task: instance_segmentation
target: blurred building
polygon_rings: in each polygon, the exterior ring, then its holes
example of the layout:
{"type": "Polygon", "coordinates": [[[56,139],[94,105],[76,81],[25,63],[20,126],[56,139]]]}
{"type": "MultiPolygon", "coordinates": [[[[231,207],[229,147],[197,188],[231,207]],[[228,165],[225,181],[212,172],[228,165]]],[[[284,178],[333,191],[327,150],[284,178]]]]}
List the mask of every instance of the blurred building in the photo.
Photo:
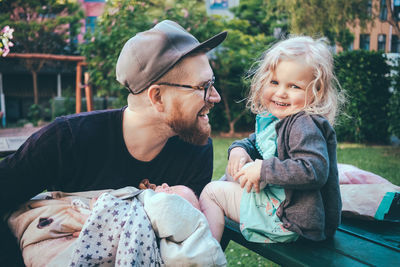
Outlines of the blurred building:
{"type": "Polygon", "coordinates": [[[205,0],[206,4],[207,14],[212,15],[219,15],[226,16],[230,18],[233,18],[233,14],[228,9],[239,5],[240,0],[205,0]]]}
{"type": "Polygon", "coordinates": [[[83,42],[84,34],[89,31],[92,32],[94,31],[97,19],[103,13],[105,6],[105,0],[78,0],[84,10],[85,16],[84,20],[81,21],[82,24],[81,33],[78,37],[79,42],[83,42]]]}
{"type": "MultiPolygon", "coordinates": [[[[391,26],[387,20],[388,16],[388,12],[386,4],[386,0],[371,0],[370,5],[370,13],[375,12],[376,19],[366,29],[362,29],[360,26],[350,28],[350,30],[354,35],[354,42],[350,45],[349,50],[363,49],[366,50],[382,51],[386,53],[400,53],[400,36],[396,32],[392,25],[391,26]]],[[[400,21],[400,0],[391,0],[392,7],[395,17],[400,21]]],[[[342,48],[338,47],[338,51],[342,51],[342,48]]]]}

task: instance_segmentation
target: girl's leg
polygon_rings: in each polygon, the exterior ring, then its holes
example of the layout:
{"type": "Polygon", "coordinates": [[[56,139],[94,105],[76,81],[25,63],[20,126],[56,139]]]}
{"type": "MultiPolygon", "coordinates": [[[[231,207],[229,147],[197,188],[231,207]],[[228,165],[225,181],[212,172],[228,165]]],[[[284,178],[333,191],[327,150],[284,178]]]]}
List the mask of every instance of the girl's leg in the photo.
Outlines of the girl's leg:
{"type": "Polygon", "coordinates": [[[213,181],[206,185],[200,196],[200,206],[202,211],[205,215],[209,224],[213,237],[220,242],[224,228],[224,215],[238,223],[240,220],[240,203],[243,190],[238,183],[225,181],[213,181]]]}

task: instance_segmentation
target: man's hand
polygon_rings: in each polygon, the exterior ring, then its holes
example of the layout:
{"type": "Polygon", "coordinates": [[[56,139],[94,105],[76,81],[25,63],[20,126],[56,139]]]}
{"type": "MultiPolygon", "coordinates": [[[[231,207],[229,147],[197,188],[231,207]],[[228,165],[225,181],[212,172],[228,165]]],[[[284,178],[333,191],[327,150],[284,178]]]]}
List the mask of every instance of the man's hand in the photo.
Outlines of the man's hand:
{"type": "Polygon", "coordinates": [[[233,177],[236,182],[239,178],[241,188],[243,188],[246,186],[248,194],[249,193],[254,185],[254,189],[258,194],[260,190],[260,177],[262,162],[262,160],[256,159],[256,161],[252,164],[246,168],[236,173],[233,177]]]}
{"type": "Polygon", "coordinates": [[[252,160],[249,155],[244,148],[240,147],[234,147],[230,152],[228,164],[227,168],[227,172],[230,176],[234,177],[237,172],[247,163],[252,161],[252,160]]]}

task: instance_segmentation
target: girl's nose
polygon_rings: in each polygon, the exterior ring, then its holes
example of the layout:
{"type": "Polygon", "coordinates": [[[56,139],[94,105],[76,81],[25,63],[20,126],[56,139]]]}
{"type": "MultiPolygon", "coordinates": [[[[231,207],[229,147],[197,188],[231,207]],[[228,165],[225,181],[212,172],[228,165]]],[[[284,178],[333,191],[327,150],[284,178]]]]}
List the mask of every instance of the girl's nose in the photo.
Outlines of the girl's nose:
{"type": "Polygon", "coordinates": [[[275,94],[280,97],[286,97],[287,95],[287,93],[285,87],[282,85],[280,85],[277,90],[275,94]]]}

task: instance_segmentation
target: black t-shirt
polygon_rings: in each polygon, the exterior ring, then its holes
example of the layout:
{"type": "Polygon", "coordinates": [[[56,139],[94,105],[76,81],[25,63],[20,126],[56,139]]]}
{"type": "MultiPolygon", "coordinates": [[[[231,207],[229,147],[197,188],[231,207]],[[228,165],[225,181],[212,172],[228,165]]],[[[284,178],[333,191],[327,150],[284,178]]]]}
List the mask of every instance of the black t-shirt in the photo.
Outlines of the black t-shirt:
{"type": "Polygon", "coordinates": [[[145,178],[158,185],[165,183],[172,185],[185,185],[192,188],[198,196],[204,186],[211,180],[213,165],[213,151],[211,138],[208,140],[208,144],[203,146],[192,145],[183,141],[176,136],[170,138],[159,154],[151,162],[142,162],[132,157],[126,147],[123,139],[122,126],[123,109],[98,111],[61,117],[31,136],[21,147],[17,152],[9,156],[0,162],[0,209],[1,213],[26,201],[43,190],[73,192],[90,190],[115,189],[127,186],[138,186],[141,180],[145,178]]]}

